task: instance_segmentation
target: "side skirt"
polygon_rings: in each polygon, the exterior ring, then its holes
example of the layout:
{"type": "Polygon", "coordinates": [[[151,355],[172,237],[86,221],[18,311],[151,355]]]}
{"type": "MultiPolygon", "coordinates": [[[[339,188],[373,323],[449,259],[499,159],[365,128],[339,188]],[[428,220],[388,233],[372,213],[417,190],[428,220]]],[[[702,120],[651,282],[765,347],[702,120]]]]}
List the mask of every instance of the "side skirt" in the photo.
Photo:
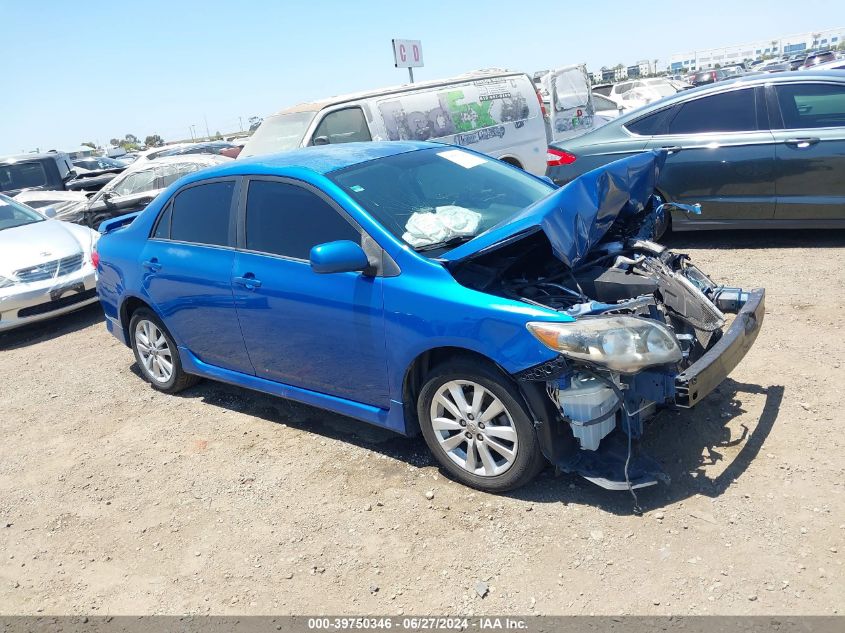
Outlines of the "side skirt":
{"type": "Polygon", "coordinates": [[[203,362],[187,349],[180,346],[178,349],[184,370],[188,373],[229,384],[296,401],[360,420],[404,435],[406,431],[402,404],[391,400],[389,410],[330,395],[222,368],[203,362]]]}

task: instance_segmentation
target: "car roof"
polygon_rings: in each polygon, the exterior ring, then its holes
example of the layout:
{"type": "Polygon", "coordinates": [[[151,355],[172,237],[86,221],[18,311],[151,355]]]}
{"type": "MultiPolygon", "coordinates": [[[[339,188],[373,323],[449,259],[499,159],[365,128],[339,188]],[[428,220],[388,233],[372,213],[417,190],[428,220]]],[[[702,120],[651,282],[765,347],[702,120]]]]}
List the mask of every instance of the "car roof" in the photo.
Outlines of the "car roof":
{"type": "Polygon", "coordinates": [[[689,89],[663,98],[620,117],[614,123],[623,124],[677,102],[683,102],[695,96],[718,93],[741,86],[752,86],[770,84],[805,83],[809,81],[823,81],[828,80],[845,81],[845,70],[820,70],[808,69],[808,70],[784,72],[775,74],[747,74],[740,77],[689,89]]]}
{"type": "Polygon", "coordinates": [[[65,158],[68,156],[63,152],[47,152],[45,153],[34,153],[11,155],[0,156],[0,163],[19,162],[46,159],[50,159],[55,160],[59,158],[65,158]]]}
{"type": "Polygon", "coordinates": [[[380,142],[358,142],[319,146],[311,146],[275,154],[261,155],[231,161],[217,167],[203,171],[199,179],[236,175],[285,175],[293,171],[304,169],[321,175],[376,159],[431,148],[442,148],[449,147],[439,143],[411,141],[382,141],[380,142]]]}
{"type": "Polygon", "coordinates": [[[520,71],[512,71],[504,69],[486,69],[474,71],[461,75],[448,78],[395,86],[335,96],[311,102],[301,103],[277,112],[270,116],[300,112],[315,112],[330,106],[352,101],[410,91],[415,91],[463,81],[471,81],[503,76],[519,76],[527,74],[520,71]]]}

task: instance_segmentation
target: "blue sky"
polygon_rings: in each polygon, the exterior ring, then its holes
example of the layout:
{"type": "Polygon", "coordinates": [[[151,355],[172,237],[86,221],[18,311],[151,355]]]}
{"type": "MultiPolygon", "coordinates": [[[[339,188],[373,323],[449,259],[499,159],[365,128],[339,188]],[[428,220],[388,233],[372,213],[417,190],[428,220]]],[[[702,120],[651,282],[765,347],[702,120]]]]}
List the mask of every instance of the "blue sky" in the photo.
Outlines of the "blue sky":
{"type": "Polygon", "coordinates": [[[555,1],[449,1],[293,0],[237,1],[150,0],[65,2],[0,0],[3,63],[0,109],[0,154],[73,147],[88,139],[102,143],[129,133],[142,137],[156,132],[166,139],[187,138],[191,124],[204,135],[206,117],[211,133],[238,130],[240,117],[265,114],[305,100],[405,82],[408,71],[394,68],[390,43],[392,37],[422,40],[426,66],[415,71],[418,80],[444,77],[479,68],[501,67],[529,71],[585,61],[590,69],[654,58],[666,61],[673,52],[742,43],[749,40],[845,26],[845,3],[813,0],[731,0],[711,0],[704,5],[660,0],[606,0],[594,3],[555,1]]]}

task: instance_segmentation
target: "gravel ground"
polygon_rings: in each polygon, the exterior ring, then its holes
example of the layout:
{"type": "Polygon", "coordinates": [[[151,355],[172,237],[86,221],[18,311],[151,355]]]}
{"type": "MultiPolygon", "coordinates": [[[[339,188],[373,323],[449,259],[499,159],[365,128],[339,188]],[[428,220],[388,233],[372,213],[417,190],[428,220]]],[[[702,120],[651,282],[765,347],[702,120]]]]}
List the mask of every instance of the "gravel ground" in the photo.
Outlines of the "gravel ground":
{"type": "Polygon", "coordinates": [[[845,309],[845,232],[674,235],[669,244],[687,253],[719,282],[767,289],[767,318],[754,348],[719,390],[692,411],[663,414],[646,429],[647,450],[663,462],[674,483],[640,492],[645,516],[633,516],[629,494],[605,491],[575,477],[544,472],[534,484],[504,497],[474,492],[443,477],[420,440],[407,439],[313,408],[207,381],[175,397],[158,394],[139,378],[131,352],[106,333],[98,306],[0,337],[0,432],[0,614],[296,613],[719,614],[831,614],[845,611],[845,472],[843,394],[845,343],[840,317],[845,309]]]}

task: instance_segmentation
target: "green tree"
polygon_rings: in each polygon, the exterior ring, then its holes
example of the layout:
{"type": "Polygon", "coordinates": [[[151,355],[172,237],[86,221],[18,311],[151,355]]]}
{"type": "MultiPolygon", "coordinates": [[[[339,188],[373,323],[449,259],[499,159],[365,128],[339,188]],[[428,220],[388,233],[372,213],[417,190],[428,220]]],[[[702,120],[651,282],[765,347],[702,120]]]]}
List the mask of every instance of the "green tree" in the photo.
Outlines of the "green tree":
{"type": "Polygon", "coordinates": [[[118,138],[111,138],[109,142],[111,146],[117,147],[118,146],[122,143],[121,142],[118,138]]]}
{"type": "Polygon", "coordinates": [[[163,140],[161,136],[156,134],[146,136],[144,143],[149,147],[157,147],[163,145],[163,140]]]}
{"type": "Polygon", "coordinates": [[[88,141],[90,142],[85,142],[81,143],[81,146],[86,146],[91,148],[92,149],[96,149],[96,147],[95,143],[88,141]]]}

